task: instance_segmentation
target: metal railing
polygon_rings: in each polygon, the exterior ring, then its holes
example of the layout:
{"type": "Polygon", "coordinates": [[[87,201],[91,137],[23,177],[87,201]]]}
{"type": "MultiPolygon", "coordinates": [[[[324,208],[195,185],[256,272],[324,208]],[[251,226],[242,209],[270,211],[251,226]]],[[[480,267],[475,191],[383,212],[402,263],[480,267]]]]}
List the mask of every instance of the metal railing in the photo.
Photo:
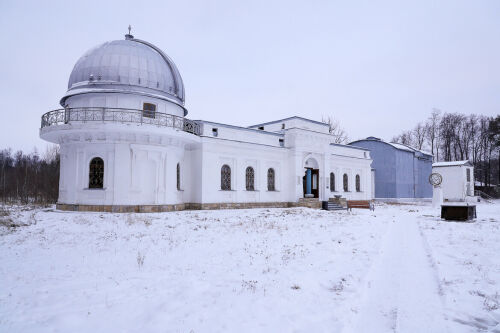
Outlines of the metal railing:
{"type": "Polygon", "coordinates": [[[80,108],[69,108],[50,111],[42,115],[41,122],[41,128],[56,125],[67,124],[77,122],[108,122],[145,124],[158,126],[175,128],[183,131],[197,135],[201,135],[201,127],[199,123],[186,119],[182,117],[169,114],[151,111],[135,109],[96,107],[84,107],[80,108]]]}
{"type": "Polygon", "coordinates": [[[474,193],[477,196],[479,196],[489,202],[488,200],[494,200],[495,198],[484,192],[479,190],[475,190],[474,193]]]}

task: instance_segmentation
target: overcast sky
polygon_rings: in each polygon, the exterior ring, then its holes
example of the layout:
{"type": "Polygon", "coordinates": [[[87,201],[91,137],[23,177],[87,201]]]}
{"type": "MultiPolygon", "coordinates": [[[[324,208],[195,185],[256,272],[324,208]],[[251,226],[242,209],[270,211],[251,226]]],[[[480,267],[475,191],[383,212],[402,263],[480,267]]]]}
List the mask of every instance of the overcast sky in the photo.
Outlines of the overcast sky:
{"type": "Polygon", "coordinates": [[[185,85],[188,117],[244,126],[296,115],[317,120],[329,114],[339,120],[352,140],[372,135],[388,140],[403,129],[408,129],[428,117],[433,107],[450,112],[475,113],[493,116],[500,113],[500,1],[290,1],[131,1],[16,1],[0,0],[0,110],[2,117],[0,124],[0,146],[31,151],[35,146],[42,151],[46,144],[38,136],[41,114],[60,107],[59,100],[66,91],[69,74],[77,60],[89,48],[109,40],[122,39],[130,23],[133,27],[132,34],[160,47],[173,59],[180,71],[185,85]]]}

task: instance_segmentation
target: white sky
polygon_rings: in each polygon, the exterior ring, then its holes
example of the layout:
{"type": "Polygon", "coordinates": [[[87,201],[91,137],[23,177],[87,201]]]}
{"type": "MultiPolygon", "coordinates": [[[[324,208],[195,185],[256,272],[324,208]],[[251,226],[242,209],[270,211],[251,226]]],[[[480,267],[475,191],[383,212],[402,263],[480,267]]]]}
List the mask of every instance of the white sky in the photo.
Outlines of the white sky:
{"type": "Polygon", "coordinates": [[[0,0],[0,109],[3,115],[0,124],[0,148],[9,147],[31,151],[34,146],[44,150],[46,143],[37,137],[41,114],[60,107],[58,103],[67,88],[67,80],[74,64],[86,50],[105,41],[123,38],[130,23],[135,37],[149,41],[164,50],[178,66],[185,85],[188,117],[245,126],[295,115],[320,120],[322,115],[331,115],[340,121],[352,140],[372,135],[389,140],[392,136],[426,118],[434,107],[450,112],[475,113],[493,116],[500,113],[500,1],[249,1],[70,1],[20,1],[0,0]]]}

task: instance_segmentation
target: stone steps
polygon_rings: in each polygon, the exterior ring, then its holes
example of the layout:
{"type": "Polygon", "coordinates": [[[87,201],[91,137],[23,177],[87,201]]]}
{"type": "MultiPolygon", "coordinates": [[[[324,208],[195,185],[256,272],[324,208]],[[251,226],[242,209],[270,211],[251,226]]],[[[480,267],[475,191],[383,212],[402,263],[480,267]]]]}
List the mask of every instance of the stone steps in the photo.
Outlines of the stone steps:
{"type": "Polygon", "coordinates": [[[327,210],[345,210],[347,209],[338,203],[331,201],[323,201],[322,208],[322,209],[327,210]]]}

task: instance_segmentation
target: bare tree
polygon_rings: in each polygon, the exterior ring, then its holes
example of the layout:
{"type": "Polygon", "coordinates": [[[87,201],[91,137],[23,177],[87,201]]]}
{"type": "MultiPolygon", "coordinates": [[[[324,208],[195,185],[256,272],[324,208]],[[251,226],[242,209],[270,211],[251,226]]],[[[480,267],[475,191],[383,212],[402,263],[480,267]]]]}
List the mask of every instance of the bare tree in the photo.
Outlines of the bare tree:
{"type": "Polygon", "coordinates": [[[340,125],[339,121],[334,118],[330,116],[325,117],[324,115],[322,118],[322,122],[328,124],[329,128],[329,132],[334,138],[333,144],[334,143],[343,144],[347,143],[349,139],[348,138],[347,134],[343,128],[340,125]]]}
{"type": "Polygon", "coordinates": [[[425,121],[425,125],[417,124],[412,131],[404,131],[393,138],[393,142],[399,142],[421,150],[427,143],[434,157],[434,161],[441,161],[470,160],[475,168],[476,179],[482,182],[487,190],[490,185],[500,181],[500,148],[497,143],[498,133],[498,120],[490,117],[472,114],[468,115],[457,113],[443,113],[439,110],[433,109],[430,117],[425,121]]]}
{"type": "Polygon", "coordinates": [[[493,147],[495,147],[497,151],[497,168],[498,166],[497,174],[498,176],[497,183],[500,187],[500,116],[499,114],[496,118],[491,120],[489,124],[489,136],[490,140],[492,143],[493,147]]]}
{"type": "Polygon", "coordinates": [[[425,141],[426,135],[426,127],[422,123],[418,123],[416,127],[414,128],[413,133],[414,143],[416,147],[418,150],[422,150],[425,141]]]}
{"type": "Polygon", "coordinates": [[[5,149],[0,152],[0,196],[4,203],[14,202],[23,204],[32,203],[36,203],[47,204],[56,202],[58,195],[59,169],[59,154],[52,155],[51,159],[41,159],[36,150],[30,154],[26,154],[19,150],[14,155],[10,149],[5,149]]]}
{"type": "Polygon", "coordinates": [[[414,135],[412,131],[403,131],[400,135],[394,136],[391,140],[391,142],[405,144],[403,145],[412,146],[414,145],[414,135]]]}
{"type": "Polygon", "coordinates": [[[429,145],[431,149],[431,153],[434,157],[435,161],[439,160],[439,139],[441,111],[434,108],[430,116],[427,120],[425,125],[426,129],[426,135],[429,145]]]}
{"type": "Polygon", "coordinates": [[[45,151],[43,158],[44,160],[48,162],[55,161],[59,156],[60,150],[59,145],[53,144],[51,145],[47,145],[45,151]]]}

